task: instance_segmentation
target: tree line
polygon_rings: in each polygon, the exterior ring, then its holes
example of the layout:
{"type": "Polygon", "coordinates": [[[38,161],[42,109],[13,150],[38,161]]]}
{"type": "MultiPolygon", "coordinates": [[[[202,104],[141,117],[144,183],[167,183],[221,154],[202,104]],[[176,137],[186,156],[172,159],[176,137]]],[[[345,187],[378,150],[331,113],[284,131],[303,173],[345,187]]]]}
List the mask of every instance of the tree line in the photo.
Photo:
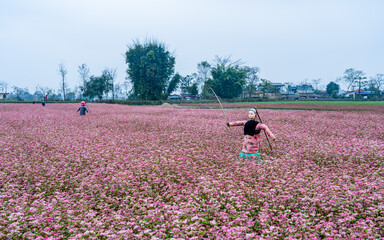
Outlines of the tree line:
{"type": "MultiPolygon", "coordinates": [[[[137,99],[144,100],[156,100],[165,99],[178,87],[193,96],[201,95],[202,98],[212,98],[213,94],[209,89],[213,89],[220,98],[229,99],[237,98],[245,92],[250,96],[259,91],[264,98],[266,93],[274,89],[270,80],[259,78],[260,69],[257,67],[246,66],[239,60],[234,61],[229,57],[218,57],[212,62],[203,61],[197,64],[197,72],[189,75],[183,76],[174,71],[175,57],[165,48],[164,44],[154,41],[150,41],[145,43],[135,42],[129,47],[126,53],[126,62],[128,65],[127,73],[132,84],[132,96],[137,99]]],[[[363,71],[350,68],[344,71],[344,75],[329,83],[326,88],[326,93],[330,96],[336,97],[340,89],[340,85],[335,82],[341,82],[347,84],[348,90],[353,90],[358,89],[358,94],[364,90],[368,90],[372,92],[372,96],[380,97],[380,91],[384,83],[384,74],[378,74],[368,80],[363,71]]],[[[312,81],[318,92],[318,85],[321,79],[313,79],[312,81]]]]}
{"type": "MultiPolygon", "coordinates": [[[[229,57],[216,57],[212,62],[204,61],[197,64],[197,72],[184,76],[175,71],[176,57],[166,48],[165,44],[155,40],[150,40],[143,43],[135,41],[130,45],[125,53],[125,61],[128,67],[126,71],[127,75],[126,80],[122,85],[115,83],[116,75],[116,69],[106,67],[99,76],[90,75],[90,70],[85,63],[77,68],[81,81],[78,97],[82,99],[92,99],[97,98],[101,100],[111,92],[113,101],[117,92],[123,92],[126,98],[141,100],[165,100],[177,89],[192,96],[200,96],[207,99],[212,98],[213,94],[210,89],[213,89],[220,98],[227,99],[239,98],[245,91],[249,97],[258,92],[264,97],[273,88],[271,80],[259,78],[259,67],[246,66],[241,60],[233,60],[229,57]]],[[[329,83],[326,88],[326,94],[335,97],[340,88],[338,82],[346,83],[348,90],[358,90],[358,94],[364,90],[372,91],[372,96],[380,97],[380,91],[384,83],[384,74],[379,74],[368,79],[362,71],[351,68],[345,70],[344,75],[329,83]]],[[[60,77],[60,96],[64,100],[72,99],[75,93],[68,91],[66,76],[68,72],[64,64],[60,62],[58,70],[60,77]]],[[[37,87],[38,95],[47,98],[53,91],[47,88],[37,87]]],[[[14,87],[14,93],[19,97],[25,93],[25,89],[14,87]]],[[[312,80],[317,89],[321,79],[312,80]]]]}

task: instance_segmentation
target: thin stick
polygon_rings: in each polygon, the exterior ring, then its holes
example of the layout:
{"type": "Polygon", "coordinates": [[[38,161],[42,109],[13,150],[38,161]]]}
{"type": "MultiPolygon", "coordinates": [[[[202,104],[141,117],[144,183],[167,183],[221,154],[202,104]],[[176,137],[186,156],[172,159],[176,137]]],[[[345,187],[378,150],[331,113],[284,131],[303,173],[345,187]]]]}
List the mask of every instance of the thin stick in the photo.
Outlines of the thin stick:
{"type": "MultiPolygon", "coordinates": [[[[223,111],[224,111],[224,109],[219,99],[214,90],[210,87],[209,87],[214,94],[220,105],[223,111]]],[[[224,114],[225,116],[224,115],[225,119],[227,117],[225,113],[224,114]]],[[[228,118],[226,119],[227,121],[228,123],[228,118]]]]}
{"type": "MultiPolygon", "coordinates": [[[[264,129],[264,133],[270,147],[270,148],[272,152],[272,147],[269,140],[268,135],[267,135],[265,130],[264,129]]],[[[262,121],[258,112],[257,107],[255,107],[256,113],[260,121],[261,124],[262,122],[262,121]]]]}

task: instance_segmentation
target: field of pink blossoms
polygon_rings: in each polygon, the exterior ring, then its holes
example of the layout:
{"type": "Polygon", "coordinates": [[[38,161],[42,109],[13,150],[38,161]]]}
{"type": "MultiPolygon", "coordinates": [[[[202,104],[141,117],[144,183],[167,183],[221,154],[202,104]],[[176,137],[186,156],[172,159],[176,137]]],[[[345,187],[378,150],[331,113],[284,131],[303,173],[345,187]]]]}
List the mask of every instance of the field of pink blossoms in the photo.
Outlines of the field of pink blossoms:
{"type": "Polygon", "coordinates": [[[376,239],[384,237],[384,114],[377,112],[293,111],[260,110],[261,117],[277,137],[272,153],[263,138],[261,154],[265,164],[257,165],[247,161],[236,163],[236,158],[241,148],[242,127],[226,128],[226,120],[246,120],[247,110],[188,109],[98,104],[88,104],[89,115],[81,117],[76,111],[80,104],[49,104],[44,108],[39,104],[0,104],[0,239],[162,239],[166,238],[183,239],[258,239],[376,239]]]}

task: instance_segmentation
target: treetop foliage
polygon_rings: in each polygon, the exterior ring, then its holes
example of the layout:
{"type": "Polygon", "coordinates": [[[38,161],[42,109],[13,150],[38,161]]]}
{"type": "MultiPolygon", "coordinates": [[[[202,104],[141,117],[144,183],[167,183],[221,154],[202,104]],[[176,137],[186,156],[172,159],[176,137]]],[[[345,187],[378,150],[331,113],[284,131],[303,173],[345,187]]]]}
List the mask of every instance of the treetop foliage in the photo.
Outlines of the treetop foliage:
{"type": "Polygon", "coordinates": [[[247,73],[241,65],[239,60],[237,61],[232,61],[229,57],[225,58],[216,57],[216,65],[211,67],[211,78],[206,81],[203,90],[203,95],[210,96],[209,87],[213,89],[219,97],[227,99],[235,98],[240,96],[246,83],[246,79],[247,73]]]}
{"type": "Polygon", "coordinates": [[[103,95],[107,93],[111,90],[112,90],[113,84],[113,80],[115,76],[114,70],[106,69],[102,72],[102,76],[91,76],[89,80],[90,81],[85,81],[85,86],[83,86],[83,95],[86,97],[92,98],[96,96],[101,100],[103,99],[103,95]]]}
{"type": "Polygon", "coordinates": [[[126,62],[128,65],[127,74],[128,74],[133,86],[133,94],[141,100],[154,100],[163,99],[169,96],[169,95],[177,86],[177,80],[181,79],[176,76],[170,84],[170,80],[174,72],[175,58],[166,48],[164,44],[154,40],[143,43],[136,41],[130,46],[128,46],[128,50],[126,53],[126,62]]]}

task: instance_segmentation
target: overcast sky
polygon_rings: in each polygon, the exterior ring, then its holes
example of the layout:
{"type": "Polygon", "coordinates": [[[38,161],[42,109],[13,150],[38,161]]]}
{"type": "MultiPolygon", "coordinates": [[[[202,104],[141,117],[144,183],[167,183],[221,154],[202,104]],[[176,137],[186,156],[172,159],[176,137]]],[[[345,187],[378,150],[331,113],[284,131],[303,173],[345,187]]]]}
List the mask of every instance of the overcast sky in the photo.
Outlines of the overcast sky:
{"type": "Polygon", "coordinates": [[[13,86],[26,87],[33,93],[37,85],[59,89],[60,77],[57,70],[59,63],[63,62],[68,70],[68,83],[71,88],[80,85],[80,79],[76,68],[84,62],[89,66],[91,75],[101,75],[102,70],[107,67],[117,69],[117,82],[123,82],[126,75],[125,53],[128,45],[136,39],[143,41],[149,38],[153,38],[165,43],[169,51],[174,52],[176,59],[175,70],[183,75],[191,74],[197,71],[196,64],[204,60],[212,62],[216,55],[223,57],[231,55],[233,60],[241,59],[247,66],[256,66],[260,68],[260,77],[276,82],[292,82],[299,83],[306,79],[314,79],[321,78],[324,86],[338,77],[349,67],[364,71],[368,77],[384,72],[384,1],[380,0],[258,0],[14,0],[0,0],[0,81],[8,83],[8,92],[13,86]]]}

